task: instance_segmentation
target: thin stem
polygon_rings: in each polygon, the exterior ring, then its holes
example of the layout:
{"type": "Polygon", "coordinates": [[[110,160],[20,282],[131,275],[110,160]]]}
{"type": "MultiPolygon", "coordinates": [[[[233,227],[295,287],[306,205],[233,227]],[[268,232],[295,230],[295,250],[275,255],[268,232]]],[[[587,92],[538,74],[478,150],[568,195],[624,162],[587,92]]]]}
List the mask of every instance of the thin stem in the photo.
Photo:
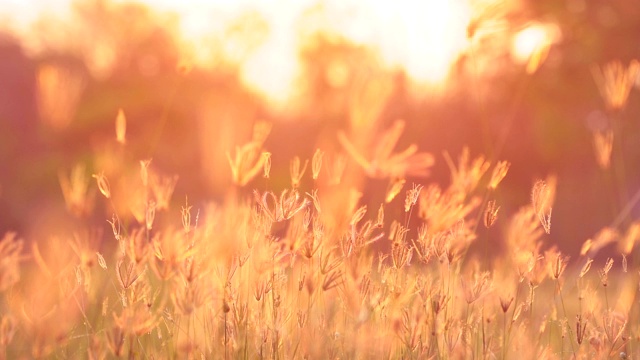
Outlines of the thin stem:
{"type": "Polygon", "coordinates": [[[560,298],[564,315],[569,335],[569,339],[572,351],[575,359],[576,357],[576,353],[573,342],[573,335],[571,326],[569,324],[566,310],[564,302],[562,293],[562,289],[559,282],[559,279],[556,279],[556,284],[557,288],[560,298]]]}
{"type": "Polygon", "coordinates": [[[507,329],[506,325],[507,319],[507,313],[505,312],[503,312],[503,334],[502,353],[502,358],[503,360],[506,359],[506,355],[507,351],[506,349],[507,341],[507,329]]]}
{"type": "Polygon", "coordinates": [[[228,312],[224,311],[224,352],[225,360],[229,359],[228,358],[228,350],[227,327],[227,313],[228,312]]]}
{"type": "Polygon", "coordinates": [[[532,286],[530,286],[530,310],[530,322],[533,322],[533,314],[534,296],[534,289],[536,289],[532,286]]]}
{"type": "Polygon", "coordinates": [[[432,333],[433,339],[434,337],[435,346],[437,353],[437,358],[439,359],[443,358],[442,357],[439,346],[437,334],[437,315],[434,310],[434,316],[432,333]]]}

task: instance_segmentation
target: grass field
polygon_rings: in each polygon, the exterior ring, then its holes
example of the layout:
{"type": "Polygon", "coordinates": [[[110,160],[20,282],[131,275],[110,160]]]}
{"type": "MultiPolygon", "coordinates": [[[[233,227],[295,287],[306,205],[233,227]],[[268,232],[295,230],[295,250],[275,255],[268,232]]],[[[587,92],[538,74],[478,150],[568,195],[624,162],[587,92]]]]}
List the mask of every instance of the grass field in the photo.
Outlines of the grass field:
{"type": "MultiPolygon", "coordinates": [[[[386,77],[348,88],[349,106],[341,124],[325,128],[314,154],[305,158],[281,144],[274,149],[268,146],[275,124],[252,118],[243,140],[226,147],[213,141],[204,149],[217,149],[211,157],[227,161],[211,171],[227,179],[220,198],[210,199],[174,192],[183,176],[193,180],[193,174],[172,174],[151,158],[137,158],[136,141],[148,137],[167,155],[181,150],[159,140],[162,129],[146,129],[115,106],[108,130],[94,126],[107,145],[59,168],[54,197],[65,210],[66,231],[49,231],[48,225],[30,221],[33,230],[0,234],[0,359],[433,359],[640,359],[640,221],[635,218],[640,192],[627,194],[635,182],[621,140],[630,93],[638,91],[640,61],[611,61],[590,69],[610,126],[594,128],[589,135],[594,149],[590,164],[607,180],[608,189],[589,189],[607,193],[609,203],[597,205],[612,210],[611,221],[583,243],[579,253],[563,253],[550,236],[559,225],[553,212],[561,178],[555,173],[530,172],[530,189],[511,198],[529,198],[516,207],[501,204],[512,166],[504,149],[515,114],[506,117],[488,155],[465,148],[434,154],[409,140],[410,120],[384,118],[383,106],[391,101],[386,77]],[[446,184],[429,178],[439,163],[448,171],[446,184]]],[[[543,43],[529,52],[519,71],[525,85],[547,60],[550,43],[543,43]]],[[[224,118],[206,130],[222,134],[235,120],[224,118]]],[[[40,75],[56,83],[55,68],[40,75]]],[[[81,92],[81,83],[66,83],[74,91],[81,92]]],[[[287,137],[302,137],[291,124],[291,129],[287,137]]],[[[332,81],[344,81],[341,67],[332,81]]],[[[47,106],[54,108],[60,98],[50,98],[47,106]]],[[[180,67],[179,77],[192,70],[180,67]]],[[[110,107],[107,99],[98,106],[110,107]]]]}
{"type": "MultiPolygon", "coordinates": [[[[373,155],[361,154],[344,132],[337,136],[347,152],[366,175],[392,179],[379,209],[358,205],[362,194],[347,183],[344,159],[327,160],[320,148],[309,162],[294,158],[291,163],[291,188],[252,190],[244,185],[261,176],[268,185],[271,155],[261,148],[270,125],[258,122],[254,138],[227,155],[234,182],[225,201],[196,209],[187,198],[179,208],[171,209],[170,200],[177,178],[158,174],[149,160],[121,166],[131,172],[117,180],[99,172],[90,177],[81,166],[59,177],[69,211],[79,212],[96,192],[108,210],[107,244],[101,244],[103,232],[95,230],[26,245],[19,234],[7,233],[0,244],[2,317],[0,340],[4,357],[102,358],[117,357],[142,358],[453,358],[632,358],[639,353],[638,290],[639,270],[630,264],[640,226],[634,222],[626,228],[606,228],[584,244],[582,254],[572,259],[544,240],[551,230],[556,178],[536,181],[531,191],[531,202],[512,214],[503,214],[493,198],[511,165],[506,160],[492,164],[482,156],[472,157],[467,150],[451,164],[451,184],[442,190],[437,184],[405,184],[403,174],[424,174],[433,165],[434,157],[412,146],[397,153],[395,148],[405,124],[400,120],[377,136],[373,155]],[[502,256],[493,256],[492,230],[496,222],[506,223],[502,256]],[[597,263],[589,255],[613,241],[622,255],[597,263]],[[314,186],[306,191],[298,186],[304,177],[312,178],[314,186]],[[480,242],[484,250],[469,252],[470,245],[480,242]]],[[[119,130],[126,121],[122,113],[117,121],[119,130]]],[[[120,129],[117,138],[123,143],[124,133],[120,129]]]]}

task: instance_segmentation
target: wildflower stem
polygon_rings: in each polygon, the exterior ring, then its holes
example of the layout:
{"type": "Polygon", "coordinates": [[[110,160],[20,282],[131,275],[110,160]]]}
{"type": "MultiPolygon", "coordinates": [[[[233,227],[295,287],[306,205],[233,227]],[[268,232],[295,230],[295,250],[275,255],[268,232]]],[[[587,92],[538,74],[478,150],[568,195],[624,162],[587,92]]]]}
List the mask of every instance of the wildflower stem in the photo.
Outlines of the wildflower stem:
{"type": "MultiPolygon", "coordinates": [[[[244,355],[244,359],[248,359],[248,316],[245,317],[244,330],[243,328],[244,334],[244,350],[243,348],[244,355]]],[[[247,303],[246,301],[245,306],[248,310],[248,302],[247,303]]]]}
{"type": "Polygon", "coordinates": [[[272,339],[272,352],[271,356],[272,360],[277,359],[278,343],[277,315],[276,292],[275,266],[275,259],[272,258],[272,287],[271,291],[272,297],[272,324],[274,333],[272,339]]]}
{"type": "Polygon", "coordinates": [[[569,340],[574,358],[576,358],[576,353],[573,342],[573,335],[571,326],[569,324],[568,318],[564,302],[562,293],[562,289],[558,279],[556,279],[556,285],[559,295],[560,298],[566,324],[568,330],[569,336],[569,340]]]}
{"type": "Polygon", "coordinates": [[[224,352],[225,360],[228,359],[228,348],[227,329],[227,313],[228,312],[224,311],[224,352]]]}
{"type": "Polygon", "coordinates": [[[118,230],[122,230],[124,233],[125,237],[129,237],[129,232],[128,234],[127,226],[121,226],[123,225],[118,214],[118,213],[117,209],[113,200],[110,196],[109,201],[112,208],[119,227],[118,230]]]}
{"type": "Polygon", "coordinates": [[[503,360],[506,359],[506,355],[507,351],[506,349],[507,341],[507,328],[506,324],[507,320],[507,313],[505,312],[503,312],[503,333],[502,352],[502,358],[503,360]]]}
{"type": "Polygon", "coordinates": [[[132,333],[129,337],[129,359],[135,359],[134,345],[135,343],[135,335],[133,334],[132,333]]]}
{"type": "MultiPolygon", "coordinates": [[[[480,222],[481,222],[483,214],[484,214],[486,205],[490,195],[491,190],[487,190],[484,195],[476,217],[476,221],[473,225],[472,232],[477,234],[477,230],[480,222]]],[[[484,256],[485,264],[486,268],[489,268],[489,261],[488,250],[490,245],[489,242],[488,228],[487,233],[484,239],[484,256]]]]}
{"type": "Polygon", "coordinates": [[[534,294],[535,296],[534,291],[535,288],[532,286],[530,286],[530,303],[529,301],[530,312],[529,317],[530,315],[530,322],[532,323],[534,319],[533,316],[534,294]]]}
{"type": "MultiPolygon", "coordinates": [[[[509,344],[511,339],[510,340],[510,335],[513,325],[515,321],[515,317],[518,306],[517,306],[521,287],[519,282],[516,289],[516,294],[514,298],[514,304],[509,325],[508,331],[506,335],[507,340],[506,343],[509,344]]],[[[505,355],[506,353],[506,346],[505,348],[505,355]]]]}
{"type": "Polygon", "coordinates": [[[437,314],[434,309],[434,316],[433,323],[432,334],[434,341],[438,359],[442,358],[442,357],[439,346],[437,332],[437,314]]]}

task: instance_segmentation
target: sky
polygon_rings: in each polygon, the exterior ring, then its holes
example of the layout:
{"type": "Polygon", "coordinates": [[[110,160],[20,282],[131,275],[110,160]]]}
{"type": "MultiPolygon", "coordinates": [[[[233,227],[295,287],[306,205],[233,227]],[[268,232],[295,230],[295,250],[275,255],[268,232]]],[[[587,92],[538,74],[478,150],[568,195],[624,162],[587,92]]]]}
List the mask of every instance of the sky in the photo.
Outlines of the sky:
{"type": "MultiPolygon", "coordinates": [[[[311,8],[323,8],[325,22],[317,26],[339,33],[356,44],[364,44],[378,52],[383,63],[390,68],[402,68],[418,84],[436,86],[445,82],[451,68],[459,56],[468,49],[467,30],[471,15],[467,0],[424,0],[420,1],[400,0],[392,2],[381,0],[207,0],[138,0],[159,12],[170,12],[178,14],[180,23],[180,37],[194,49],[195,62],[205,67],[211,54],[210,34],[222,32],[226,24],[249,10],[257,11],[267,23],[269,31],[264,40],[243,63],[242,76],[246,83],[271,97],[274,102],[287,102],[299,71],[297,56],[298,35],[296,29],[300,16],[311,8]],[[266,74],[264,68],[272,69],[266,74]]],[[[4,25],[21,36],[28,36],[29,28],[41,16],[63,20],[71,18],[70,0],[0,0],[0,19],[4,25]]]]}

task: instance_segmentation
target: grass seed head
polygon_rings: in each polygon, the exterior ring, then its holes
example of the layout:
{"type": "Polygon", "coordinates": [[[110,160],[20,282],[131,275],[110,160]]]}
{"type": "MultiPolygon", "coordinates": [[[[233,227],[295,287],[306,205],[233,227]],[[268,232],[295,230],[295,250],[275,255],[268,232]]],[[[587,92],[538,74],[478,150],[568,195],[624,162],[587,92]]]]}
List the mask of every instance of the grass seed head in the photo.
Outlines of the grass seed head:
{"type": "Polygon", "coordinates": [[[111,192],[108,180],[104,174],[104,172],[100,172],[100,173],[92,175],[95,179],[96,179],[99,190],[107,199],[111,199],[111,192]]]}
{"type": "Polygon", "coordinates": [[[542,180],[537,180],[533,187],[531,195],[531,202],[534,210],[539,219],[542,226],[547,234],[550,234],[552,208],[555,198],[556,180],[555,176],[549,176],[546,181],[542,180]]]}
{"type": "Polygon", "coordinates": [[[511,165],[508,161],[500,161],[494,168],[488,185],[488,189],[495,190],[506,175],[511,165]]]}
{"type": "Polygon", "coordinates": [[[148,169],[150,164],[152,160],[150,159],[146,159],[148,160],[141,160],[140,163],[140,173],[143,186],[143,187],[147,188],[149,183],[149,173],[148,169]]]}
{"type": "Polygon", "coordinates": [[[605,170],[609,168],[611,159],[611,155],[613,148],[614,133],[613,130],[610,129],[606,130],[597,130],[592,132],[593,138],[593,144],[595,152],[596,160],[598,165],[601,169],[605,170]]]}
{"type": "Polygon", "coordinates": [[[391,178],[386,192],[385,201],[386,203],[390,203],[400,192],[404,186],[406,181],[405,179],[401,178],[391,178]]]}
{"type": "Polygon", "coordinates": [[[307,168],[308,164],[308,160],[305,160],[304,164],[301,169],[301,162],[300,157],[296,156],[291,160],[290,167],[290,172],[292,188],[297,189],[300,185],[301,180],[307,168]]]}
{"type": "Polygon", "coordinates": [[[592,74],[598,88],[608,110],[613,111],[619,111],[625,107],[630,92],[640,72],[640,62],[637,60],[632,60],[628,66],[624,66],[621,61],[616,60],[608,63],[601,67],[594,66],[592,69],[592,74]]]}
{"type": "Polygon", "coordinates": [[[500,210],[500,206],[496,207],[496,203],[495,200],[490,200],[487,204],[485,211],[484,222],[485,227],[487,228],[491,228],[497,219],[498,215],[498,211],[500,210]]]}
{"type": "Polygon", "coordinates": [[[324,152],[319,149],[316,149],[312,159],[312,176],[313,180],[317,180],[322,166],[322,161],[324,154],[324,152]]]}

